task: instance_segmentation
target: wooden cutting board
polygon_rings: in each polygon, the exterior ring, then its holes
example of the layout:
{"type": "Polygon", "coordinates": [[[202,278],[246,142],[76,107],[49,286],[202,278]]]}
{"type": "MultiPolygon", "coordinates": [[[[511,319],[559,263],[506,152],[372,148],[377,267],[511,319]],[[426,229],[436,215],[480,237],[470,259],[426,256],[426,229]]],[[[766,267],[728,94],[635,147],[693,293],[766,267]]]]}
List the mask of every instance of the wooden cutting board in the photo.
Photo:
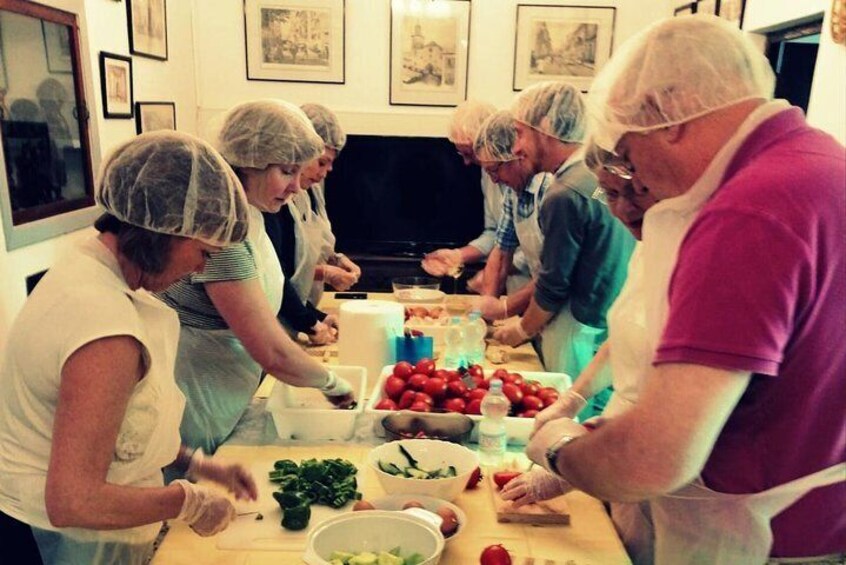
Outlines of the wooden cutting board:
{"type": "MultiPolygon", "coordinates": [[[[550,524],[565,525],[570,525],[570,509],[565,497],[561,496],[537,503],[526,505],[515,509],[512,501],[502,500],[499,490],[493,480],[493,472],[488,472],[486,478],[487,484],[492,496],[497,521],[501,523],[517,523],[546,525],[550,524]]],[[[545,563],[541,559],[538,563],[545,563]]]]}

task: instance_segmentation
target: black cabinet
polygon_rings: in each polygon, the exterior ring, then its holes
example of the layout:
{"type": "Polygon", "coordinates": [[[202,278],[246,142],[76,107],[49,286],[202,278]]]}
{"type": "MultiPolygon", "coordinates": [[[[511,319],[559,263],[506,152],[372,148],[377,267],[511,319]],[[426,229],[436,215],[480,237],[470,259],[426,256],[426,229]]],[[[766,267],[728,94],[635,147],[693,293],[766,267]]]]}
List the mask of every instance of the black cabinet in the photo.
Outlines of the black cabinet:
{"type": "MultiPolygon", "coordinates": [[[[347,254],[362,270],[361,278],[352,290],[366,292],[393,292],[391,283],[394,278],[410,276],[428,276],[426,272],[420,267],[421,257],[396,257],[383,255],[365,254],[347,254]]],[[[459,293],[466,293],[466,281],[485,265],[481,264],[468,265],[464,273],[457,283],[455,291],[459,293]]],[[[453,279],[449,277],[443,277],[440,289],[449,294],[453,294],[453,279]]]]}

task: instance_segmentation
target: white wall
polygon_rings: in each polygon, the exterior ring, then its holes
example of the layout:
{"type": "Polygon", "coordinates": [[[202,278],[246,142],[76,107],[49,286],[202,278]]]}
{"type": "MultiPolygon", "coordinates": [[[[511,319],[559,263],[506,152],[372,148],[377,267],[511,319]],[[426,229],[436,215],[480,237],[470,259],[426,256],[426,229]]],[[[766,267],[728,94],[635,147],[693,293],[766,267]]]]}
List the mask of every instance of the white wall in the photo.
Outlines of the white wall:
{"type": "MultiPolygon", "coordinates": [[[[212,116],[240,101],[264,97],[279,97],[294,103],[317,102],[325,104],[337,112],[343,126],[352,133],[444,136],[451,108],[391,106],[389,102],[390,0],[346,0],[346,79],[344,85],[251,81],[246,80],[243,0],[214,0],[215,13],[209,13],[209,0],[195,0],[195,27],[200,128],[212,116]]],[[[484,99],[501,106],[509,104],[515,94],[512,89],[513,59],[517,0],[474,0],[472,4],[469,58],[468,97],[484,99]]],[[[576,4],[588,6],[617,6],[614,46],[655,20],[671,14],[671,0],[582,0],[576,4]]],[[[531,4],[562,4],[557,0],[535,0],[531,4]]]]}
{"type": "MultiPolygon", "coordinates": [[[[81,45],[87,102],[91,116],[89,130],[92,146],[95,175],[103,154],[116,144],[135,135],[135,119],[103,119],[98,57],[100,50],[129,56],[126,3],[109,0],[41,0],[42,4],[79,14],[81,45]]],[[[134,94],[136,101],[175,101],[177,109],[177,125],[180,130],[196,133],[196,87],[194,77],[194,44],[192,34],[192,3],[186,0],[171,0],[167,5],[169,59],[165,62],[133,56],[134,94]]],[[[51,267],[62,247],[92,232],[92,227],[48,240],[7,252],[3,233],[0,229],[0,352],[12,320],[26,299],[25,277],[51,267]]]]}

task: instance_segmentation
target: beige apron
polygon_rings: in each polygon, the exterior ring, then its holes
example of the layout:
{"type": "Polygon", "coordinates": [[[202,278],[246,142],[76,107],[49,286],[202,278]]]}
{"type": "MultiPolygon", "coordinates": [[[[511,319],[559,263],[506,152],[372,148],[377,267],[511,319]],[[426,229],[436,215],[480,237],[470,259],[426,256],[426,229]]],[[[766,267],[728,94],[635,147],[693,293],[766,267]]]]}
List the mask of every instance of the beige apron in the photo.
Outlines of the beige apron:
{"type": "Polygon", "coordinates": [[[322,259],[322,250],[325,226],[321,222],[319,216],[311,210],[309,195],[303,191],[298,194],[288,206],[294,222],[295,250],[295,270],[291,277],[291,282],[295,289],[300,300],[304,304],[310,300],[315,282],[314,278],[316,266],[322,259]]]}

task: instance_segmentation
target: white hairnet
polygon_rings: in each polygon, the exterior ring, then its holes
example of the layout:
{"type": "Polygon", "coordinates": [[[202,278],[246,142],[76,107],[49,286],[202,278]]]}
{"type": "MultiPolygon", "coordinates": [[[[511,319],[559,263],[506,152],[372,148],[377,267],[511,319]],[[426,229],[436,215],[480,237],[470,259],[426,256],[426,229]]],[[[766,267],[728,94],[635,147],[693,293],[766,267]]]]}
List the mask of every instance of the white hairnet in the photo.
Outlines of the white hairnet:
{"type": "Polygon", "coordinates": [[[174,131],[157,131],[143,134],[119,146],[104,159],[99,178],[96,200],[108,213],[122,221],[154,232],[197,239],[216,246],[222,246],[241,241],[246,237],[248,225],[248,204],[242,187],[233,170],[210,144],[191,135],[174,131]]]}
{"type": "Polygon", "coordinates": [[[497,161],[502,162],[516,160],[517,158],[512,151],[513,146],[516,139],[516,130],[514,126],[514,118],[508,110],[501,110],[496,112],[483,122],[474,143],[474,152],[482,161],[497,161]]]}
{"type": "Polygon", "coordinates": [[[489,103],[476,100],[467,100],[457,106],[450,120],[448,128],[448,139],[455,144],[473,144],[477,134],[482,124],[490,115],[496,111],[496,107],[489,103]]]}
{"type": "Polygon", "coordinates": [[[316,132],[322,139],[325,145],[339,152],[342,150],[346,142],[346,134],[341,127],[336,115],[330,110],[324,106],[313,103],[306,103],[300,107],[311,122],[316,132]]]}
{"type": "Polygon", "coordinates": [[[294,105],[281,100],[269,99],[243,103],[231,108],[224,117],[222,126],[217,136],[216,147],[231,166],[264,169],[271,165],[284,164],[288,165],[303,164],[320,156],[324,149],[324,143],[303,111],[294,105]]]}
{"type": "Polygon", "coordinates": [[[534,84],[520,93],[511,106],[511,112],[515,119],[566,143],[580,143],[584,138],[586,127],[586,115],[585,106],[581,92],[573,86],[565,82],[555,81],[534,84]]]}
{"type": "Polygon", "coordinates": [[[629,132],[642,132],[681,123],[748,99],[771,99],[774,91],[774,75],[765,56],[736,26],[716,16],[698,15],[673,18],[658,22],[627,41],[603,68],[593,82],[589,98],[591,126],[598,143],[604,148],[613,151],[622,136],[629,132]]]}
{"type": "Polygon", "coordinates": [[[584,163],[590,170],[596,174],[605,166],[614,163],[620,159],[612,152],[602,148],[596,142],[595,138],[592,136],[585,142],[584,157],[584,163]]]}

